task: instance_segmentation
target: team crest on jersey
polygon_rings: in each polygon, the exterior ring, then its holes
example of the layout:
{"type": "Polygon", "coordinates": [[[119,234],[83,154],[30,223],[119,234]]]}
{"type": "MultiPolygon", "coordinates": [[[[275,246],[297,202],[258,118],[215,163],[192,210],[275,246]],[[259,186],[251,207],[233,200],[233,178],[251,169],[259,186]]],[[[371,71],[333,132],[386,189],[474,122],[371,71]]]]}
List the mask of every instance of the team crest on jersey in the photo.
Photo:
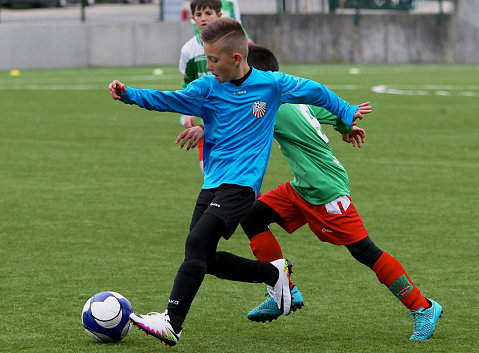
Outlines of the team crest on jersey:
{"type": "Polygon", "coordinates": [[[253,114],[255,117],[260,118],[264,116],[266,112],[266,102],[260,101],[255,101],[253,105],[253,114]]]}

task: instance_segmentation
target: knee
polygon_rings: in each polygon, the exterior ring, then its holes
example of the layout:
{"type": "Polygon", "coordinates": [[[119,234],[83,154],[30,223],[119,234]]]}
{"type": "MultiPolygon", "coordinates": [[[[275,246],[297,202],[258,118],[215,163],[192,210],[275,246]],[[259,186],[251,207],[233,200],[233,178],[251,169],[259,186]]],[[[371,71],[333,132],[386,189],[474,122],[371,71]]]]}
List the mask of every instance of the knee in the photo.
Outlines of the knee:
{"type": "Polygon", "coordinates": [[[207,270],[207,264],[203,261],[201,261],[197,259],[185,259],[185,260],[180,267],[178,271],[178,272],[182,272],[190,274],[196,277],[197,276],[202,276],[206,274],[207,270]]]}
{"type": "Polygon", "coordinates": [[[223,278],[223,272],[224,270],[221,265],[222,261],[222,257],[224,256],[224,252],[220,251],[219,251],[217,252],[216,252],[215,256],[210,259],[207,263],[207,274],[213,275],[219,278],[223,278]]]}
{"type": "Polygon", "coordinates": [[[246,215],[241,221],[241,226],[243,230],[248,237],[250,239],[256,235],[263,232],[269,230],[268,225],[273,222],[277,221],[274,217],[278,215],[271,209],[263,203],[259,201],[256,201],[250,210],[246,215]]]}
{"type": "Polygon", "coordinates": [[[187,253],[192,249],[199,249],[203,248],[203,241],[200,236],[195,235],[191,231],[187,238],[185,244],[185,249],[187,253]]]}
{"type": "Polygon", "coordinates": [[[379,258],[382,255],[383,251],[375,245],[373,241],[368,237],[367,237],[357,242],[352,244],[346,245],[347,248],[355,259],[361,263],[371,268],[376,262],[379,258]]]}

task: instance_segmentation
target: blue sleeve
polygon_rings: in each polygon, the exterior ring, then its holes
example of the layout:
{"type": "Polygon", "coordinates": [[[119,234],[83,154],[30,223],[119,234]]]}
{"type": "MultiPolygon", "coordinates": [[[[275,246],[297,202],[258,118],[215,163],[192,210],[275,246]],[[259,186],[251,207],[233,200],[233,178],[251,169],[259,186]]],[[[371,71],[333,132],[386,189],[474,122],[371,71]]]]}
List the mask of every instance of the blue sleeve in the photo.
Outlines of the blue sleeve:
{"type": "Polygon", "coordinates": [[[309,109],[313,114],[318,121],[322,124],[333,125],[335,130],[342,134],[347,133],[352,130],[352,126],[349,126],[342,122],[338,117],[331,113],[324,108],[315,106],[308,105],[309,109]]]}
{"type": "Polygon", "coordinates": [[[282,95],[281,99],[282,103],[307,104],[313,105],[326,108],[330,112],[338,117],[347,125],[351,126],[353,119],[353,117],[359,106],[360,105],[350,106],[348,102],[343,100],[330,90],[320,83],[310,80],[282,73],[278,73],[281,74],[279,83],[282,90],[282,95]]]}
{"type": "Polygon", "coordinates": [[[138,89],[127,87],[126,93],[120,96],[120,101],[126,104],[132,104],[148,110],[153,110],[163,112],[176,112],[187,115],[201,116],[203,97],[201,86],[192,84],[190,84],[186,89],[175,91],[160,91],[149,89],[138,89]]]}

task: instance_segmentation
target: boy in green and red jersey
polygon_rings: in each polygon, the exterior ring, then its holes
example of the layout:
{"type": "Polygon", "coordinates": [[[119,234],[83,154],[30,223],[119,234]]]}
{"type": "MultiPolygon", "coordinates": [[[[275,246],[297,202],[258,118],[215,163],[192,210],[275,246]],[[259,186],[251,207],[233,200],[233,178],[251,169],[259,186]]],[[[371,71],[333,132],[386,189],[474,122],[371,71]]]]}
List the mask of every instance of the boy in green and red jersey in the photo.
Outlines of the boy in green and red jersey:
{"type": "MultiPolygon", "coordinates": [[[[437,321],[442,313],[442,307],[434,301],[423,297],[402,266],[395,258],[378,248],[369,237],[364,227],[362,220],[351,201],[348,175],[328,145],[328,139],[321,130],[321,123],[333,125],[337,131],[343,134],[343,140],[359,147],[364,140],[364,130],[346,125],[323,108],[304,105],[283,104],[278,111],[274,127],[274,137],[294,175],[294,181],[281,185],[257,199],[252,208],[240,224],[250,240],[251,249],[259,261],[270,261],[283,257],[280,245],[269,228],[269,224],[276,222],[290,234],[307,223],[319,240],[337,245],[345,245],[355,259],[373,270],[382,284],[386,285],[397,298],[409,309],[415,320],[415,328],[410,340],[424,340],[432,336],[437,321]]],[[[263,71],[279,71],[279,66],[274,54],[267,49],[259,46],[249,45],[248,64],[263,71]]],[[[280,316],[276,306],[271,305],[273,299],[269,298],[248,314],[248,318],[254,321],[270,321],[280,316]]],[[[293,297],[293,304],[300,308],[303,304],[302,295],[296,287],[290,282],[293,297]]]]}

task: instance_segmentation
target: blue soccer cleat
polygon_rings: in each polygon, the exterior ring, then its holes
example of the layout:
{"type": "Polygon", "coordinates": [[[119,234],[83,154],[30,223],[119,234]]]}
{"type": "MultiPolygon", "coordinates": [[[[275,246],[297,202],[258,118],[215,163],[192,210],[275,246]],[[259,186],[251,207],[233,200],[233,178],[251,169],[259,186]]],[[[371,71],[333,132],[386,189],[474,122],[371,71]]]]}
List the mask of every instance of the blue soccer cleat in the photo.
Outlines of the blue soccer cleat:
{"type": "Polygon", "coordinates": [[[430,299],[426,298],[431,305],[428,309],[421,308],[418,310],[410,313],[408,316],[413,315],[414,319],[414,332],[410,339],[415,341],[420,340],[424,340],[428,339],[433,335],[437,321],[442,316],[443,310],[441,306],[436,302],[430,299]]]}
{"type": "MultiPolygon", "coordinates": [[[[257,307],[248,313],[248,319],[254,321],[258,322],[262,322],[271,321],[277,319],[282,314],[276,302],[272,297],[267,294],[265,294],[268,298],[262,303],[257,307]]],[[[301,309],[304,304],[302,295],[298,288],[295,285],[291,291],[292,299],[291,311],[296,311],[297,309],[301,309]]]]}
{"type": "Polygon", "coordinates": [[[297,309],[301,309],[304,305],[303,297],[297,286],[294,286],[291,291],[292,299],[292,305],[291,309],[292,311],[296,311],[297,309]]]}

